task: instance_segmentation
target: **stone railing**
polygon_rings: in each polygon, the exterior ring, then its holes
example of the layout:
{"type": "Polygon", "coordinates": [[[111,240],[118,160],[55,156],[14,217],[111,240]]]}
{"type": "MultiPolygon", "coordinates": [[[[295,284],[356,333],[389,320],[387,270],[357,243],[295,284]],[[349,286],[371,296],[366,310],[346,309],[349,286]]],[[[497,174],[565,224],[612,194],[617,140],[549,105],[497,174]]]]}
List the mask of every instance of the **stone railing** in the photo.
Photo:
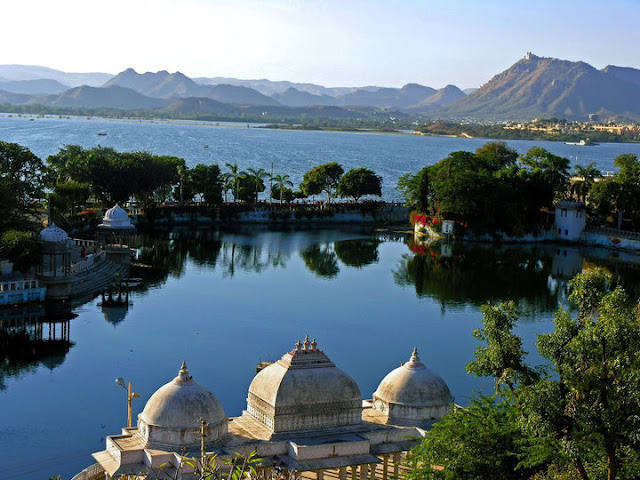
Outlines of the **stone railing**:
{"type": "Polygon", "coordinates": [[[84,247],[88,250],[92,250],[91,251],[95,250],[97,246],[97,242],[93,240],[70,238],[69,243],[74,246],[79,247],[84,247]]]}
{"type": "Polygon", "coordinates": [[[95,254],[91,254],[87,256],[85,260],[79,262],[74,264],[70,268],[72,273],[77,273],[91,269],[94,265],[102,261],[106,257],[106,253],[103,251],[95,254]]]}
{"type": "Polygon", "coordinates": [[[100,465],[96,463],[96,464],[92,465],[76,475],[71,480],[104,480],[105,476],[105,471],[100,465]]]}
{"type": "Polygon", "coordinates": [[[605,235],[636,240],[640,240],[640,232],[627,231],[606,227],[599,227],[586,225],[585,230],[587,232],[605,235]]]}
{"type": "Polygon", "coordinates": [[[38,280],[32,279],[25,280],[17,280],[0,282],[0,292],[16,291],[19,290],[35,289],[39,288],[38,280]]]}

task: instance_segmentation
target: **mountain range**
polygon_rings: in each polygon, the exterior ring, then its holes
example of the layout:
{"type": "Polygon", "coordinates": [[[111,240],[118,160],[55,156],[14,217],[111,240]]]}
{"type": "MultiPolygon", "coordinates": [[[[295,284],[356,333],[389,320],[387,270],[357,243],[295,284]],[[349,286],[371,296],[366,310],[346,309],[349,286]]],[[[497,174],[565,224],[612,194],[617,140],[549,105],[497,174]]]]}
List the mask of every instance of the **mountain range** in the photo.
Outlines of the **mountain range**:
{"type": "Polygon", "coordinates": [[[540,57],[529,53],[508,69],[496,75],[480,88],[463,91],[453,85],[438,89],[413,83],[397,88],[377,87],[328,87],[307,83],[262,80],[244,80],[221,77],[191,78],[179,72],[171,73],[166,71],[139,73],[130,68],[116,75],[100,73],[67,73],[43,67],[12,65],[0,65],[0,103],[32,106],[156,111],[160,115],[261,116],[268,118],[295,118],[305,114],[320,118],[350,118],[402,116],[406,117],[502,121],[550,117],[584,120],[594,113],[604,119],[613,118],[640,119],[640,70],[628,67],[608,66],[599,71],[586,63],[540,57]]]}

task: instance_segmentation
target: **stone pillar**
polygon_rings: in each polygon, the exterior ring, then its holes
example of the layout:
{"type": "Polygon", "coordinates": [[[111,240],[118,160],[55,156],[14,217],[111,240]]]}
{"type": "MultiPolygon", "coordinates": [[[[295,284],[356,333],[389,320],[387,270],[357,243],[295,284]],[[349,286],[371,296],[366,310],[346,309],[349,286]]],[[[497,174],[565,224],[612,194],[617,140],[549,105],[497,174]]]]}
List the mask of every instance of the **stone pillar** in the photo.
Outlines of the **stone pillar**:
{"type": "Polygon", "coordinates": [[[376,470],[377,464],[373,463],[369,465],[370,474],[369,478],[371,479],[369,480],[375,480],[376,470]]]}
{"type": "Polygon", "coordinates": [[[354,465],[353,465],[349,468],[351,468],[351,480],[357,480],[357,469],[358,467],[354,465]]]}
{"type": "Polygon", "coordinates": [[[321,469],[316,471],[316,476],[317,480],[324,480],[324,470],[321,469]]]}
{"type": "Polygon", "coordinates": [[[272,475],[272,472],[273,468],[271,467],[265,467],[263,470],[263,475],[265,480],[270,480],[272,475]]]}
{"type": "Polygon", "coordinates": [[[389,455],[384,455],[383,458],[383,471],[382,480],[388,480],[388,471],[389,455]]]}
{"type": "Polygon", "coordinates": [[[347,476],[347,471],[346,467],[340,467],[339,472],[339,480],[346,480],[347,476]]]}
{"type": "Polygon", "coordinates": [[[393,476],[394,480],[398,479],[400,460],[400,453],[396,451],[393,455],[393,476]]]}
{"type": "Polygon", "coordinates": [[[361,470],[360,480],[367,480],[368,476],[368,464],[364,464],[360,466],[361,470]]]}

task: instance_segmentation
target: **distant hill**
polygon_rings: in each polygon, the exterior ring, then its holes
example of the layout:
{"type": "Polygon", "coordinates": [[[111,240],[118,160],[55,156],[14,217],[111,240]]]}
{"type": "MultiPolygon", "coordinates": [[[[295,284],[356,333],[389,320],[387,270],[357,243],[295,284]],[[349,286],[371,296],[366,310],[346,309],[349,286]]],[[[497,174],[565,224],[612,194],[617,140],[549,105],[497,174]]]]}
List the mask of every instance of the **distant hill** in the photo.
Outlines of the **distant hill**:
{"type": "Polygon", "coordinates": [[[44,67],[17,65],[0,65],[0,102],[14,105],[35,104],[75,108],[111,108],[125,110],[162,110],[168,115],[217,115],[236,118],[268,116],[295,124],[303,115],[312,118],[352,118],[387,119],[401,116],[422,119],[498,121],[556,117],[574,120],[586,120],[590,114],[597,114],[603,119],[640,119],[640,70],[609,65],[600,71],[585,63],[539,57],[529,54],[506,70],[496,75],[482,87],[463,91],[451,84],[439,90],[411,82],[400,88],[372,86],[358,87],[325,87],[315,84],[265,80],[244,80],[221,77],[191,79],[180,72],[170,73],[166,71],[138,73],[131,67],[115,76],[101,73],[68,73],[44,67]],[[97,84],[104,87],[80,86],[76,82],[97,84]],[[76,85],[66,91],[65,85],[76,85]]]}
{"type": "Polygon", "coordinates": [[[134,69],[130,68],[115,76],[103,85],[105,87],[117,86],[131,89],[146,96],[160,98],[182,98],[199,96],[203,90],[203,87],[192,80],[190,78],[179,72],[171,74],[166,71],[153,72],[149,72],[142,74],[137,73],[134,69]]]}
{"type": "Polygon", "coordinates": [[[327,107],[328,105],[335,106],[340,102],[334,97],[325,94],[321,95],[313,94],[292,87],[281,93],[276,93],[271,96],[282,105],[293,107],[310,106],[322,105],[327,107]]]}
{"type": "Polygon", "coordinates": [[[194,97],[206,97],[224,103],[259,105],[280,105],[276,100],[248,87],[222,84],[214,85],[200,85],[185,75],[179,72],[171,74],[166,71],[150,72],[140,74],[130,67],[109,80],[104,86],[109,87],[117,86],[131,89],[143,95],[156,98],[171,99],[194,97]]]}
{"type": "Polygon", "coordinates": [[[581,120],[586,120],[591,112],[606,117],[614,115],[636,118],[640,117],[640,86],[600,71],[585,63],[538,57],[528,53],[525,57],[471,94],[459,100],[446,109],[446,113],[451,116],[461,116],[492,120],[524,120],[539,117],[556,117],[581,120]]]}
{"type": "Polygon", "coordinates": [[[325,87],[320,85],[308,83],[298,83],[286,81],[271,81],[266,79],[252,80],[245,80],[227,77],[215,77],[211,78],[205,77],[199,77],[192,79],[200,84],[207,85],[212,85],[225,84],[248,87],[256,90],[266,96],[273,96],[284,93],[291,88],[314,95],[325,95],[334,97],[355,91],[359,88],[353,87],[325,87]]]}
{"type": "Polygon", "coordinates": [[[29,95],[19,94],[9,92],[0,90],[0,104],[4,103],[16,105],[20,105],[28,103],[33,97],[29,95]]]}
{"type": "Polygon", "coordinates": [[[55,80],[47,79],[37,79],[35,80],[3,81],[0,81],[0,89],[8,92],[21,94],[34,95],[39,95],[58,94],[68,89],[69,87],[55,80]]]}
{"type": "Polygon", "coordinates": [[[147,97],[131,89],[115,86],[100,88],[85,86],[81,86],[66,91],[58,95],[52,95],[40,98],[33,99],[30,103],[41,103],[45,105],[58,107],[109,108],[128,110],[151,109],[158,108],[166,106],[169,102],[165,100],[147,97]]]}
{"type": "Polygon", "coordinates": [[[189,97],[184,99],[179,99],[165,107],[163,110],[168,113],[177,114],[183,116],[195,116],[211,114],[228,115],[233,115],[237,113],[236,109],[233,105],[227,104],[208,98],[189,97]]]}
{"type": "Polygon", "coordinates": [[[447,86],[439,90],[433,95],[427,98],[422,104],[435,104],[441,106],[447,106],[466,96],[464,92],[454,85],[447,85],[447,86]]]}
{"type": "Polygon", "coordinates": [[[339,96],[338,99],[341,105],[348,106],[367,106],[383,108],[405,108],[419,104],[429,97],[436,93],[435,89],[416,84],[408,84],[400,89],[394,88],[378,88],[374,90],[360,89],[354,92],[339,96]]]}
{"type": "Polygon", "coordinates": [[[48,79],[55,80],[68,87],[72,87],[84,85],[95,86],[101,86],[110,79],[113,75],[105,73],[70,73],[45,67],[24,65],[0,65],[0,76],[7,80],[14,81],[48,79]]]}
{"type": "Polygon", "coordinates": [[[267,106],[271,106],[280,105],[278,101],[272,98],[262,94],[255,90],[247,87],[224,84],[209,86],[206,89],[203,96],[225,103],[246,105],[267,106]]]}

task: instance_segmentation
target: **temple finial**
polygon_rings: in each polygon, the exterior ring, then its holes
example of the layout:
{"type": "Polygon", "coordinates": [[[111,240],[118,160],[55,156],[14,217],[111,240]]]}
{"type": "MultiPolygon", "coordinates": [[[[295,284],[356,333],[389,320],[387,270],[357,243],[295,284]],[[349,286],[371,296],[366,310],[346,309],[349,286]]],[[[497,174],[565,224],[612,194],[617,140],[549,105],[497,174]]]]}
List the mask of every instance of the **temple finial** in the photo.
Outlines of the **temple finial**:
{"type": "Polygon", "coordinates": [[[304,346],[304,350],[309,350],[310,344],[308,337],[308,335],[305,336],[305,341],[303,342],[304,346]]]}
{"type": "Polygon", "coordinates": [[[302,344],[299,339],[296,344],[295,344],[297,352],[298,351],[300,351],[302,346],[302,344]]]}
{"type": "Polygon", "coordinates": [[[183,380],[189,380],[192,378],[191,377],[187,368],[186,361],[183,361],[179,372],[179,377],[183,380]]]}
{"type": "Polygon", "coordinates": [[[414,347],[411,357],[411,361],[415,362],[419,362],[420,360],[418,354],[417,347],[414,347]]]}
{"type": "Polygon", "coordinates": [[[313,350],[317,350],[317,343],[315,339],[316,338],[314,338],[311,344],[312,351],[313,350]]]}

